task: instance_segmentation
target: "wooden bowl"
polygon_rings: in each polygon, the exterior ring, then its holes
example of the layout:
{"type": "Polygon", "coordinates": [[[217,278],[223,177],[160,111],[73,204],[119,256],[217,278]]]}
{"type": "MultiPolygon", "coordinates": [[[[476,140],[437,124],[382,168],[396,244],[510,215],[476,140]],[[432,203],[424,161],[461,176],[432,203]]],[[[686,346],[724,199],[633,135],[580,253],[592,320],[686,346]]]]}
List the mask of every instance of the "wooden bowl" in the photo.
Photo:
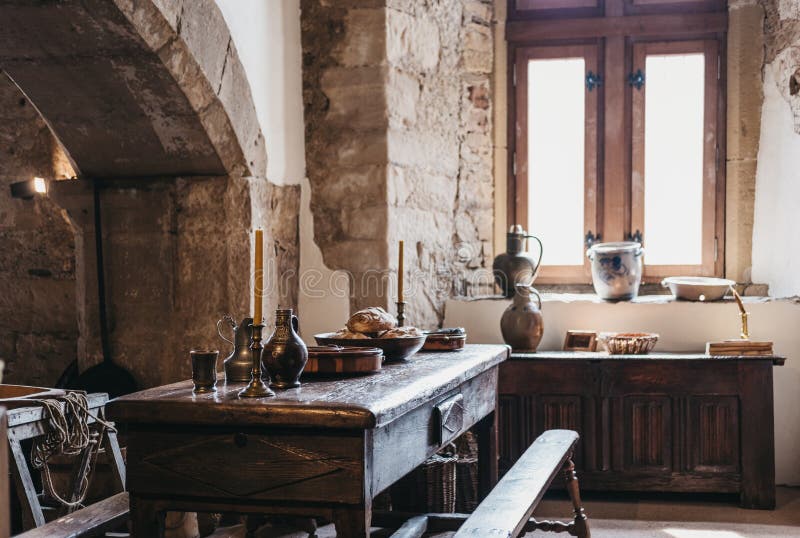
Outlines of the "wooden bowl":
{"type": "Polygon", "coordinates": [[[312,346],[308,348],[309,355],[307,364],[304,369],[304,373],[315,374],[366,374],[380,371],[384,358],[381,348],[369,347],[312,346]]]}
{"type": "Polygon", "coordinates": [[[612,333],[607,335],[603,335],[601,338],[605,344],[610,354],[614,355],[633,354],[647,354],[653,349],[660,335],[652,333],[612,333]]]}
{"type": "Polygon", "coordinates": [[[314,336],[317,343],[320,346],[363,347],[375,347],[381,349],[387,361],[396,361],[405,360],[409,358],[419,351],[423,346],[426,339],[426,335],[415,337],[415,336],[395,338],[374,338],[352,339],[336,338],[334,333],[323,333],[314,336]]]}

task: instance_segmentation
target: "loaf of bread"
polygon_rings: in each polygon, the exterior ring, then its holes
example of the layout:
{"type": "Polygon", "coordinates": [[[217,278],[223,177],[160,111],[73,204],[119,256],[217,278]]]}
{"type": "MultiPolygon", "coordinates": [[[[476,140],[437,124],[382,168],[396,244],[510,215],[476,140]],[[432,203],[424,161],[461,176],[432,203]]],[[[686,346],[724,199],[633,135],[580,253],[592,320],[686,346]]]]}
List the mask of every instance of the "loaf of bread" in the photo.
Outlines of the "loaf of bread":
{"type": "Polygon", "coordinates": [[[349,330],[355,333],[378,333],[395,328],[397,324],[396,318],[381,308],[379,307],[371,307],[359,311],[350,317],[346,325],[349,330]]]}

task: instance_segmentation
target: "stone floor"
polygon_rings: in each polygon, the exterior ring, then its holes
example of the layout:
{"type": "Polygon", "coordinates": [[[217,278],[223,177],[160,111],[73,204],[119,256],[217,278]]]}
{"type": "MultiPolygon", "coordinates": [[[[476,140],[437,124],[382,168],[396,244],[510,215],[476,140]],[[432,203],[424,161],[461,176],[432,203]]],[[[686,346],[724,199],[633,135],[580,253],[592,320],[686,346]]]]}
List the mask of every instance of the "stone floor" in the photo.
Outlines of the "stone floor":
{"type": "MultiPolygon", "coordinates": [[[[650,496],[638,499],[626,496],[609,499],[593,495],[585,495],[585,509],[590,518],[593,538],[767,538],[800,537],[800,488],[780,487],[778,491],[778,505],[776,511],[743,510],[739,508],[731,497],[673,495],[667,496],[650,496]]],[[[544,500],[535,514],[537,518],[557,519],[569,514],[570,508],[567,499],[557,499],[544,500]]],[[[305,534],[293,532],[289,529],[261,528],[257,538],[306,538],[305,534]]],[[[230,527],[213,533],[213,538],[244,538],[244,530],[240,527],[230,527]]],[[[322,538],[335,538],[333,526],[327,526],[318,530],[317,537],[322,538]]],[[[526,535],[532,537],[560,535],[537,532],[526,535]]],[[[372,536],[387,536],[376,530],[372,536]]],[[[443,538],[449,534],[436,535],[443,538]]]]}

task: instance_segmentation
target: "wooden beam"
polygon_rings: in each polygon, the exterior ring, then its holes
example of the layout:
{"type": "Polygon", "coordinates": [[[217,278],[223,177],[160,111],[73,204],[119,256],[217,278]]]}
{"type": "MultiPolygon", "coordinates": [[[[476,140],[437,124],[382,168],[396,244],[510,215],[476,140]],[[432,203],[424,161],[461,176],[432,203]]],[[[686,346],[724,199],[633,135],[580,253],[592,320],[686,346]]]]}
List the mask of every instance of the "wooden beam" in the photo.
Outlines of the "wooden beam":
{"type": "Polygon", "coordinates": [[[533,20],[508,22],[506,28],[507,41],[514,43],[564,39],[587,39],[615,37],[623,38],[630,35],[641,37],[655,37],[667,35],[691,35],[717,33],[727,31],[728,20],[727,13],[702,13],[698,14],[615,16],[558,20],[533,20]]]}

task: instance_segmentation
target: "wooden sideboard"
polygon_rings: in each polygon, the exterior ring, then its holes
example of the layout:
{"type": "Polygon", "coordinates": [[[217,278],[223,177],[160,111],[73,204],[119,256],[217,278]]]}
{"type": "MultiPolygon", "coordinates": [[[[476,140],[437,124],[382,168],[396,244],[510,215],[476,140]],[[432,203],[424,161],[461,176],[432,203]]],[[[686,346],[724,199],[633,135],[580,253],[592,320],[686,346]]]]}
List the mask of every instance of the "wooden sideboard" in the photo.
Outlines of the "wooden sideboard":
{"type": "Polygon", "coordinates": [[[506,471],[542,431],[556,428],[577,430],[581,436],[575,457],[583,490],[613,491],[740,492],[741,507],[771,509],[775,507],[774,421],[773,414],[773,366],[785,363],[782,357],[711,357],[702,355],[656,353],[645,356],[611,356],[599,353],[543,352],[514,354],[500,367],[499,437],[500,471],[506,471]]]}

